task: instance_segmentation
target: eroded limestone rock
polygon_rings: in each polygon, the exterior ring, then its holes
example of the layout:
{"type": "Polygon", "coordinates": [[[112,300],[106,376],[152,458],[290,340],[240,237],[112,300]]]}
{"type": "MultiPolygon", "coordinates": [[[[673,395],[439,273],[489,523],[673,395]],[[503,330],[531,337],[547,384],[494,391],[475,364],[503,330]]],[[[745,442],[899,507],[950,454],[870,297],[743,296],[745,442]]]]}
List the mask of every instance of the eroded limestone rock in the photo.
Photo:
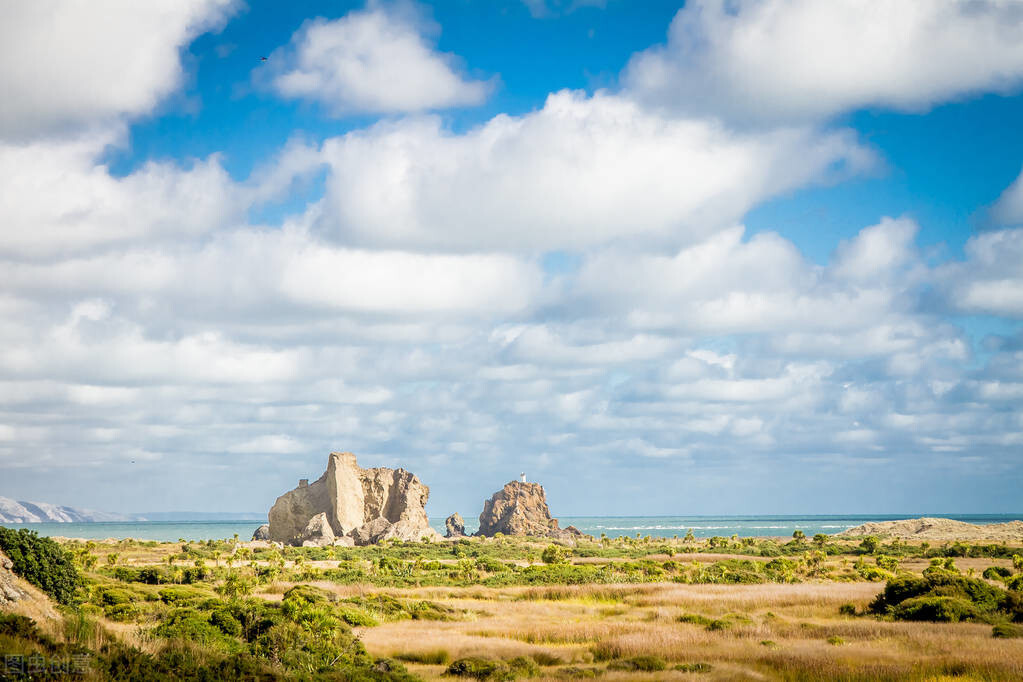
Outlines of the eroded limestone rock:
{"type": "Polygon", "coordinates": [[[321,512],[311,518],[299,537],[302,546],[325,546],[332,545],[336,537],[327,518],[326,513],[321,512]]]}
{"type": "Polygon", "coordinates": [[[252,537],[252,541],[265,541],[270,539],[269,532],[269,524],[263,524],[255,530],[252,537]]]}
{"type": "Polygon", "coordinates": [[[425,510],[429,489],[413,474],[403,469],[376,468],[364,469],[358,466],[353,453],[331,453],[325,474],[311,484],[304,479],[297,488],[279,497],[269,513],[269,534],[272,541],[301,545],[303,532],[313,517],[323,515],[335,538],[350,537],[359,545],[370,544],[394,537],[404,540],[438,539],[439,535],[429,525],[425,510]]]}

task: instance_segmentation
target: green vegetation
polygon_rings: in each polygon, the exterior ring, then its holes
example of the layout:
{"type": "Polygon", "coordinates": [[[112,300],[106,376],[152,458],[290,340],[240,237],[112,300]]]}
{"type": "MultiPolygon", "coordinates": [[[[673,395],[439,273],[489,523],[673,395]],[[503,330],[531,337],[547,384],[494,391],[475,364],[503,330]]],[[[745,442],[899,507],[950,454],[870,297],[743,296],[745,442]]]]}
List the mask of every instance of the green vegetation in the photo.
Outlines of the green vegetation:
{"type": "Polygon", "coordinates": [[[469,657],[459,659],[451,663],[446,670],[445,675],[460,677],[466,677],[478,680],[512,680],[523,677],[533,677],[539,674],[540,670],[536,662],[528,657],[516,657],[507,661],[496,661],[478,657],[469,657]]]}
{"type": "Polygon", "coordinates": [[[45,592],[60,604],[69,605],[76,601],[81,584],[81,579],[72,557],[61,545],[48,538],[38,536],[36,532],[25,529],[16,530],[0,527],[0,549],[11,559],[14,573],[45,592]]]}
{"type": "MultiPolygon", "coordinates": [[[[937,546],[884,540],[795,534],[790,541],[749,538],[584,538],[571,548],[540,538],[474,538],[442,543],[389,541],[373,547],[279,548],[235,545],[231,542],[57,542],[0,529],[17,571],[32,574],[34,564],[50,567],[34,576],[38,585],[67,606],[63,627],[19,618],[0,619],[0,644],[11,652],[55,656],[89,653],[96,679],[294,679],[397,680],[455,678],[503,680],[533,678],[655,677],[710,672],[725,676],[743,666],[784,679],[844,679],[828,662],[893,639],[876,637],[876,628],[934,628],[890,621],[984,622],[993,627],[980,635],[993,652],[1004,652],[1023,631],[1023,577],[1019,547],[949,543],[937,546]],[[835,645],[818,647],[804,665],[790,655],[794,643],[808,639],[835,645]],[[693,650],[693,641],[759,641],[763,646],[693,650]],[[999,558],[958,571],[958,556],[999,558]],[[480,648],[488,639],[500,637],[500,647],[480,648]]],[[[981,679],[1012,679],[1017,670],[980,651],[967,668],[981,679]]],[[[937,663],[927,671],[960,670],[937,663]]],[[[916,663],[904,652],[906,670],[916,663]]]]}
{"type": "Polygon", "coordinates": [[[900,620],[951,622],[969,621],[984,622],[994,622],[1004,620],[1023,621],[1023,595],[998,588],[982,580],[962,575],[950,560],[945,561],[935,560],[932,566],[924,570],[921,577],[909,574],[902,574],[890,580],[883,591],[870,605],[871,612],[900,620]]]}

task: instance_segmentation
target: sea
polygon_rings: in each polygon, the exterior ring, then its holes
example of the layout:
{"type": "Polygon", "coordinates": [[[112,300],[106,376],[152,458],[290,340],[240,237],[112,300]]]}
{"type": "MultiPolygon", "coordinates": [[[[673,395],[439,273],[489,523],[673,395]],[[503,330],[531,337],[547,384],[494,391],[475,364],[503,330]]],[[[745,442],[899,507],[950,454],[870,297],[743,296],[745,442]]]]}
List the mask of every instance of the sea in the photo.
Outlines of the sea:
{"type": "MultiPolygon", "coordinates": [[[[1000,514],[968,515],[921,513],[891,515],[826,515],[808,516],[786,515],[722,516],[559,516],[560,527],[574,526],[584,533],[597,536],[619,537],[623,536],[682,537],[691,529],[695,537],[727,536],[736,535],[742,537],[790,537],[795,530],[802,530],[808,537],[818,533],[833,534],[864,523],[895,520],[926,516],[952,519],[977,524],[1002,523],[1023,518],[1023,514],[1000,514]]],[[[237,535],[239,539],[248,540],[263,521],[250,519],[218,520],[103,522],[79,523],[0,523],[9,528],[29,528],[41,535],[88,539],[127,538],[173,542],[184,540],[230,539],[237,535]]],[[[431,526],[443,534],[445,530],[443,517],[430,518],[431,526]]],[[[479,527],[473,520],[466,520],[466,532],[473,532],[479,527]]]]}

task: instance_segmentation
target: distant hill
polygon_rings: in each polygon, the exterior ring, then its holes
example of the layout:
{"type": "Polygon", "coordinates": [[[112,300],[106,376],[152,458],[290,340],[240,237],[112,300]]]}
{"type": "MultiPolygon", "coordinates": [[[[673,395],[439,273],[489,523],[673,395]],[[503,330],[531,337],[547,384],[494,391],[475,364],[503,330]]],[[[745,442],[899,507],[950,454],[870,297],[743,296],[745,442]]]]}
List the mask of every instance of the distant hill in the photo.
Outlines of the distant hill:
{"type": "Polygon", "coordinates": [[[82,509],[39,502],[19,501],[4,497],[0,497],[0,523],[24,523],[47,522],[69,523],[74,522],[106,522],[146,520],[139,516],[111,513],[82,509]]]}

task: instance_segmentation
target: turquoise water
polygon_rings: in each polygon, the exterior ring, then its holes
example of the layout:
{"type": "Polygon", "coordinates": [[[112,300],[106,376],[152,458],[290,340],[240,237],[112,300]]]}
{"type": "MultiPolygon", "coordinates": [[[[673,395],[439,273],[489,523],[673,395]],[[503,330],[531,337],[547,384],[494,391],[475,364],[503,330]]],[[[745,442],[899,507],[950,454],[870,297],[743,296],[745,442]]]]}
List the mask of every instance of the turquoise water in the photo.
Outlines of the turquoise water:
{"type": "MultiPolygon", "coordinates": [[[[603,533],[611,537],[640,535],[658,537],[684,536],[690,528],[697,537],[738,535],[744,537],[790,536],[796,528],[811,536],[817,533],[832,534],[863,523],[930,516],[959,520],[977,524],[1000,523],[1023,518],[1023,514],[975,515],[921,514],[901,514],[897,515],[747,516],[713,516],[559,517],[561,527],[573,525],[584,533],[599,536],[603,533]]],[[[188,540],[229,539],[236,535],[247,541],[261,522],[248,520],[176,521],[81,523],[0,524],[12,528],[27,528],[35,530],[41,535],[97,539],[130,537],[144,540],[175,541],[182,538],[188,540]]],[[[431,525],[440,532],[444,533],[444,518],[430,518],[431,525]]],[[[473,532],[479,527],[473,518],[466,523],[466,532],[473,532]]]]}

